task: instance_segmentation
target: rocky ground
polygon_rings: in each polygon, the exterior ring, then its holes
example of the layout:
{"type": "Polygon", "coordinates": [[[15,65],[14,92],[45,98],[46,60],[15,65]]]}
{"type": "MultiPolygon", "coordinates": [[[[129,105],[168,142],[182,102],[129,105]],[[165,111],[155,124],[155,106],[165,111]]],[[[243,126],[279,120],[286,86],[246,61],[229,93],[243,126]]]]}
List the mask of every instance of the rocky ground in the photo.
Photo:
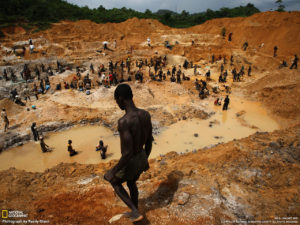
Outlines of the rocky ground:
{"type": "MultiPolygon", "coordinates": [[[[279,223],[278,217],[296,217],[299,211],[300,157],[299,70],[277,69],[283,59],[290,61],[294,54],[299,54],[300,46],[298,41],[300,16],[299,12],[285,13],[270,12],[257,14],[247,18],[223,19],[209,21],[202,25],[187,29],[174,29],[164,26],[157,21],[132,19],[120,24],[95,24],[89,21],[70,22],[64,21],[56,24],[49,30],[33,34],[27,33],[20,28],[3,30],[7,36],[1,40],[1,70],[11,66],[18,72],[24,63],[37,64],[43,63],[55,65],[57,59],[74,67],[78,65],[88,68],[91,61],[97,66],[110,60],[121,60],[130,55],[132,59],[147,58],[166,54],[168,58],[169,68],[174,64],[181,64],[185,58],[201,66],[198,76],[193,76],[193,70],[184,71],[192,80],[181,85],[165,82],[160,83],[146,80],[145,84],[131,83],[135,97],[136,105],[150,111],[156,133],[162,128],[185,118],[194,118],[207,119],[214,113],[207,105],[212,103],[215,98],[226,95],[223,86],[221,93],[202,101],[198,98],[193,82],[196,78],[201,79],[209,67],[212,72],[212,81],[208,83],[209,88],[216,84],[221,60],[214,64],[209,63],[212,54],[226,56],[234,55],[236,68],[253,66],[253,76],[245,77],[241,83],[232,83],[231,75],[228,82],[232,89],[232,95],[260,102],[276,120],[282,129],[269,133],[265,132],[256,133],[246,138],[180,155],[174,152],[151,160],[150,170],[143,174],[139,182],[140,196],[140,208],[145,218],[140,224],[217,224],[232,223],[236,219],[242,225],[244,220],[254,221],[263,221],[267,224],[279,223]],[[23,58],[15,56],[11,51],[12,46],[26,43],[31,36],[38,51],[34,54],[26,53],[23,58]],[[112,42],[115,38],[118,42],[118,50],[111,52],[97,52],[103,40],[112,42]],[[228,31],[233,31],[233,41],[230,43],[220,37],[220,30],[225,26],[228,31]],[[165,39],[171,42],[180,41],[171,51],[163,47],[165,39]],[[146,48],[146,37],[151,36],[153,48],[146,48]],[[244,41],[249,41],[249,49],[245,52],[240,49],[244,41]],[[274,44],[279,47],[277,59],[272,56],[274,44]],[[191,46],[191,40],[195,40],[197,46],[191,46]],[[259,48],[263,41],[265,47],[259,48]]],[[[117,162],[113,161],[109,163],[96,165],[60,164],[41,173],[35,173],[11,169],[0,172],[0,209],[22,210],[27,213],[30,219],[46,220],[51,224],[108,224],[111,217],[127,210],[124,204],[113,194],[113,190],[103,179],[103,173],[117,162]]],[[[23,143],[30,139],[30,126],[33,121],[37,122],[40,131],[45,133],[62,129],[81,123],[99,123],[116,131],[116,121],[122,114],[113,100],[114,87],[107,89],[102,87],[92,90],[92,94],[88,96],[78,92],[66,90],[58,92],[51,91],[41,97],[38,101],[33,100],[24,107],[20,107],[7,99],[9,90],[17,84],[1,82],[0,97],[0,108],[6,107],[12,128],[6,133],[0,132],[0,150],[23,143]],[[36,105],[36,111],[30,108],[32,104],[36,105]]],[[[70,80],[75,73],[74,69],[51,77],[51,84],[70,80]]],[[[127,219],[122,218],[113,224],[132,224],[127,219]]],[[[233,68],[226,64],[225,69],[231,70],[233,68]]],[[[148,74],[146,68],[143,73],[148,74]]]]}

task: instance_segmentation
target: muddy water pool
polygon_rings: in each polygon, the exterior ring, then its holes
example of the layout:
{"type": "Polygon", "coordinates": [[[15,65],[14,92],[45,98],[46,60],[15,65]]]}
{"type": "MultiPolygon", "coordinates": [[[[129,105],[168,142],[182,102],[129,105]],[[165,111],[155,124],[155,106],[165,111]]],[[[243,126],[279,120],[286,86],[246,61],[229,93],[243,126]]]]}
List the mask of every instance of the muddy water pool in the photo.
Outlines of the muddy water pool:
{"type": "MultiPolygon", "coordinates": [[[[170,126],[163,129],[159,135],[155,135],[151,158],[155,158],[161,154],[165,154],[171,151],[182,152],[190,151],[222,142],[227,142],[231,140],[246,137],[258,131],[272,131],[279,128],[278,124],[271,118],[260,104],[255,102],[246,101],[236,98],[232,98],[228,111],[223,111],[221,106],[208,105],[208,107],[216,113],[206,120],[194,119],[182,120],[170,126]]],[[[119,136],[115,136],[110,129],[100,126],[79,126],[64,131],[53,133],[49,133],[45,138],[45,143],[52,147],[54,151],[47,153],[42,153],[38,142],[30,142],[18,147],[9,149],[0,154],[0,171],[12,167],[29,171],[41,171],[54,166],[62,162],[69,163],[76,162],[86,164],[94,164],[120,158],[120,143],[119,136]],[[99,152],[95,152],[95,148],[101,138],[108,147],[107,160],[102,160],[99,152]],[[81,153],[73,157],[69,157],[67,150],[67,143],[69,139],[73,140],[73,148],[81,153]]]]}

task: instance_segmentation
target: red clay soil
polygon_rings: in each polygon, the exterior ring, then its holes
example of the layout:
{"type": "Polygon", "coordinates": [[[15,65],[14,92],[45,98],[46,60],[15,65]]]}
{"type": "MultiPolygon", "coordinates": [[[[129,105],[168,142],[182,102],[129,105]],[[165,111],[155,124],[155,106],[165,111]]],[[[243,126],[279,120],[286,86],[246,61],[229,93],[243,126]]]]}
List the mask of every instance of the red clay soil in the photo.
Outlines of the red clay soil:
{"type": "Polygon", "coordinates": [[[260,44],[264,43],[264,48],[260,51],[267,53],[273,52],[274,45],[278,45],[278,55],[292,55],[299,52],[300,48],[300,44],[298,40],[300,39],[300,12],[297,11],[293,12],[267,12],[255,14],[249,17],[241,18],[227,18],[210,20],[200,25],[187,29],[190,31],[198,33],[221,34],[222,27],[225,27],[228,35],[231,31],[233,33],[232,38],[232,45],[243,47],[242,44],[247,41],[250,46],[255,46],[256,49],[260,44]]]}

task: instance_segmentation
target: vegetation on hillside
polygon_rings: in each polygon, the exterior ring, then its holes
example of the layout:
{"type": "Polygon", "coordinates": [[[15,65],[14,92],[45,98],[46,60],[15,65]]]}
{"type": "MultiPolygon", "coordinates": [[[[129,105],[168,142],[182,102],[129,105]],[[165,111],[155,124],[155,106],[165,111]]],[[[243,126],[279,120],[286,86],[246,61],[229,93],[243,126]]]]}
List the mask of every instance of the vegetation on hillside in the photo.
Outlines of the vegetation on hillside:
{"type": "Polygon", "coordinates": [[[124,7],[120,9],[105,9],[102,5],[95,9],[91,9],[86,6],[82,7],[69,3],[63,0],[1,0],[0,9],[0,21],[1,27],[9,26],[13,24],[18,24],[29,30],[36,26],[40,29],[47,29],[51,23],[60,21],[61,20],[70,20],[74,21],[78,20],[87,19],[97,23],[116,22],[122,22],[133,17],[142,18],[147,18],[156,19],[166,25],[173,27],[181,28],[193,26],[214,18],[233,17],[244,17],[249,16],[260,11],[252,4],[249,4],[231,9],[225,8],[215,11],[208,9],[204,12],[191,14],[185,11],[178,13],[167,10],[160,10],[154,13],[149,10],[144,12],[140,12],[130,9],[124,7]]]}

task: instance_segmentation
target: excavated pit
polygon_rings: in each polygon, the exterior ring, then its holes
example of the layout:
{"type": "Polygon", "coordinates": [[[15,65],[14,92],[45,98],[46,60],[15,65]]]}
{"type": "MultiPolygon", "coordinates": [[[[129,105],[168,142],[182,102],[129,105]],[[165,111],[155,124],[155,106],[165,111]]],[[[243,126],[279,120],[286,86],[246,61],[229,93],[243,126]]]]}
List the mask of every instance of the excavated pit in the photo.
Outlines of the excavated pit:
{"type": "MultiPolygon", "coordinates": [[[[143,174],[138,182],[140,193],[140,211],[145,217],[141,224],[172,224],[177,225],[221,224],[234,221],[244,224],[248,221],[260,221],[265,224],[284,223],[278,218],[293,217],[284,221],[299,223],[299,188],[300,166],[299,162],[300,142],[299,132],[300,116],[300,89],[299,70],[279,69],[279,65],[284,59],[290,64],[294,54],[299,54],[300,12],[266,12],[243,18],[227,18],[208,21],[204,24],[186,29],[175,29],[167,27],[154,20],[141,20],[134,18],[119,24],[98,24],[88,21],[62,21],[53,25],[51,29],[32,34],[17,28],[4,30],[6,37],[1,40],[0,51],[1,55],[0,70],[9,67],[14,68],[18,76],[25,62],[34,68],[35,64],[45,63],[55,67],[58,60],[72,69],[49,78],[52,84],[65,81],[70,82],[75,74],[75,66],[86,67],[83,76],[89,73],[94,83],[98,74],[92,74],[88,69],[91,62],[97,67],[102,63],[107,64],[109,60],[120,61],[130,56],[133,63],[140,58],[147,58],[167,55],[169,62],[165,69],[171,69],[173,64],[182,64],[185,58],[199,65],[196,76],[192,68],[183,71],[192,80],[177,84],[167,81],[159,82],[148,81],[148,68],[142,68],[146,79],[144,83],[131,82],[136,105],[150,112],[153,124],[155,141],[150,161],[150,170],[143,174]],[[210,63],[212,54],[228,58],[224,69],[230,71],[227,84],[231,87],[229,111],[225,112],[219,107],[212,104],[217,97],[224,98],[226,94],[223,84],[217,83],[222,60],[210,63]],[[218,85],[221,92],[203,100],[199,99],[194,83],[196,79],[205,79],[204,74],[210,69],[212,74],[207,88],[218,85]],[[230,55],[234,55],[234,67],[238,69],[252,65],[252,75],[243,77],[242,82],[232,82],[230,55]],[[13,55],[12,47],[28,43],[29,38],[33,39],[36,49],[34,54],[25,53],[24,57],[13,55]],[[110,48],[115,38],[119,48],[106,52],[102,51],[102,41],[108,41],[110,48]],[[233,42],[221,38],[220,33],[224,26],[228,32],[233,32],[233,42]],[[166,40],[174,46],[172,50],[166,49],[163,45],[166,40]],[[246,40],[250,44],[246,52],[240,48],[246,40]],[[278,56],[273,58],[273,47],[278,45],[278,56]],[[147,47],[146,38],[151,37],[151,48],[147,47]],[[191,45],[193,39],[196,45],[191,45]]],[[[7,149],[0,153],[0,209],[23,210],[31,220],[45,220],[52,224],[83,224],[87,225],[106,224],[114,216],[128,210],[122,202],[115,197],[109,184],[103,180],[103,174],[116,163],[120,155],[119,138],[116,134],[117,120],[124,114],[113,101],[114,86],[108,89],[101,87],[92,90],[89,96],[81,92],[68,90],[56,91],[51,90],[37,101],[34,97],[22,108],[7,99],[11,88],[19,85],[1,80],[0,99],[0,108],[6,107],[10,123],[9,133],[0,132],[0,150],[7,149]],[[42,153],[38,143],[33,143],[30,128],[32,122],[36,122],[39,130],[45,137],[45,142],[55,149],[50,153],[42,153]],[[95,148],[101,138],[108,146],[108,160],[102,161],[95,148]],[[72,139],[74,148],[80,152],[76,157],[68,158],[67,139],[72,139]],[[30,108],[34,103],[36,110],[30,108]]],[[[113,224],[132,224],[127,219],[122,218],[113,224]]]]}

